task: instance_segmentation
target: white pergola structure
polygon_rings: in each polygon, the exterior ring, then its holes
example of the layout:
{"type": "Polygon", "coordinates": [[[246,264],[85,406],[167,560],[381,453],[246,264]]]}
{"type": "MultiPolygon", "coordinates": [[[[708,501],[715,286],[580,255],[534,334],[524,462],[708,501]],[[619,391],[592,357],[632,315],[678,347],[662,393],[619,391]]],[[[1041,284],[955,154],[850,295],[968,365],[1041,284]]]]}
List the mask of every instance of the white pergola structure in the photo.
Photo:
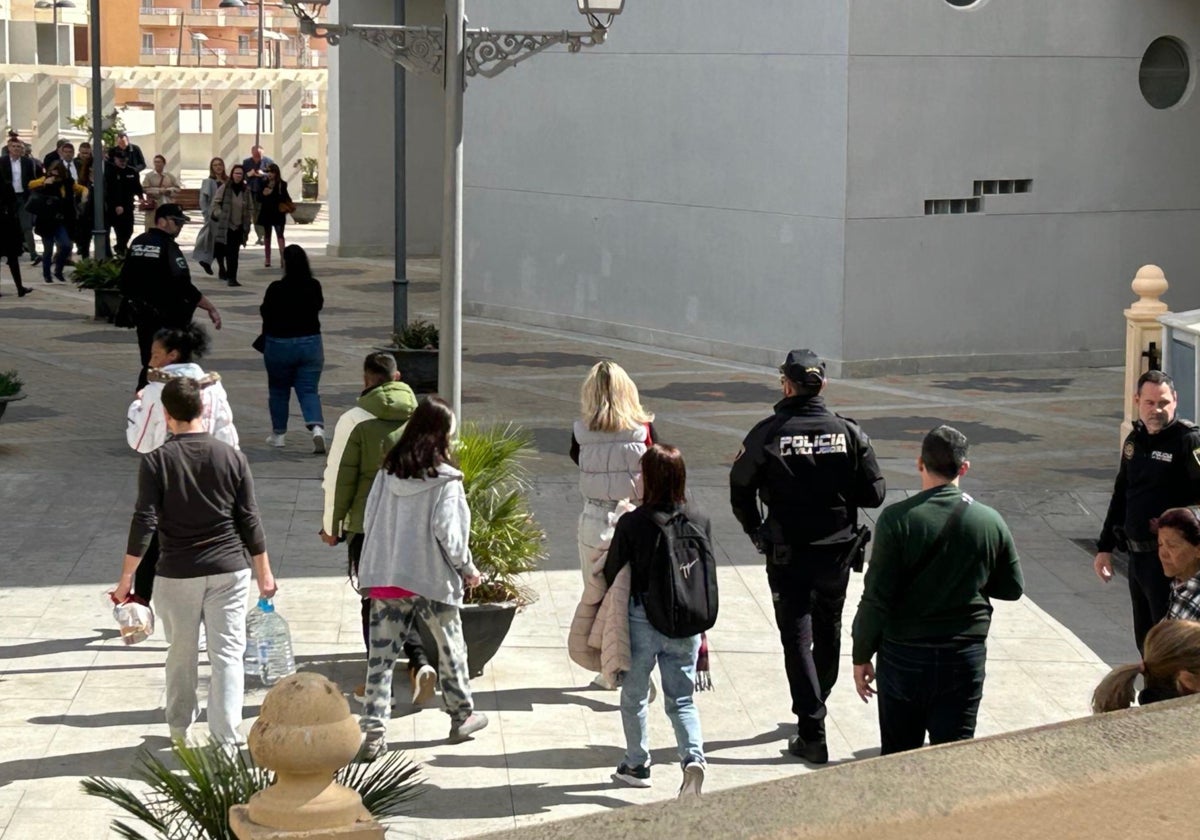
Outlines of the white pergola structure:
{"type": "MultiPolygon", "coordinates": [[[[211,93],[213,105],[212,155],[227,160],[227,166],[248,156],[248,149],[239,149],[238,104],[242,91],[272,91],[273,127],[270,156],[280,164],[282,177],[290,182],[302,176],[292,163],[302,157],[302,106],[306,90],[327,91],[327,69],[148,66],[102,68],[101,109],[106,116],[114,110],[118,87],[154,91],[155,149],[173,162],[181,159],[180,99],[183,93],[202,91],[211,93]]],[[[54,145],[64,122],[57,88],[64,83],[91,89],[91,73],[89,67],[5,64],[5,81],[34,85],[36,110],[31,143],[39,155],[54,145]]],[[[318,159],[324,164],[327,158],[328,112],[323,96],[318,116],[318,159]]],[[[9,117],[8,86],[0,83],[0,121],[12,125],[9,117]]]]}

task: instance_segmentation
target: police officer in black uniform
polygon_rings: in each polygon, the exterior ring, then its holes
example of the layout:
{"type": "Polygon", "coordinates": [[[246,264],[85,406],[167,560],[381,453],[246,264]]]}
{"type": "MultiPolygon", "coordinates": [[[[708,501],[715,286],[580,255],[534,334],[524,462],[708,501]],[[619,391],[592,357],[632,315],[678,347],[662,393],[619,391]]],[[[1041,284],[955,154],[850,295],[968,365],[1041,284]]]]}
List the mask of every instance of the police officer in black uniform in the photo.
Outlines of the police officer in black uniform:
{"type": "Polygon", "coordinates": [[[124,257],[134,229],[135,219],[135,199],[143,197],[144,193],[137,171],[129,165],[126,151],[118,147],[112,150],[111,155],[112,165],[104,167],[104,192],[106,231],[111,230],[115,232],[116,240],[115,251],[118,256],[124,257]]]}
{"type": "Polygon", "coordinates": [[[1113,578],[1112,552],[1115,547],[1127,549],[1129,556],[1128,582],[1132,604],[1135,640],[1140,653],[1149,629],[1166,616],[1171,593],[1171,580],[1164,573],[1158,557],[1157,541],[1150,522],[1169,508],[1194,505],[1200,502],[1200,429],[1188,421],[1176,418],[1176,396],[1172,378],[1160,371],[1149,371],[1139,378],[1135,398],[1139,417],[1123,444],[1120,466],[1094,560],[1094,569],[1102,581],[1109,582],[1113,578]]]}
{"type": "Polygon", "coordinates": [[[831,412],[820,395],[825,383],[825,365],[811,349],[791,350],[780,369],[784,398],[774,406],[774,415],[758,423],[746,437],[730,474],[732,511],[760,551],[766,555],[768,575],[792,699],[792,710],[798,720],[797,734],[789,739],[788,751],[815,764],[828,762],[824,722],[825,702],[838,676],[842,611],[850,572],[851,546],[856,535],[858,507],[877,508],[884,501],[885,483],[869,440],[856,423],[831,412]],[[768,508],[765,523],[759,512],[758,499],[768,508]]]}
{"type": "Polygon", "coordinates": [[[176,240],[182,228],[190,219],[177,204],[163,204],[155,210],[155,227],[135,238],[130,245],[128,255],[123,264],[120,279],[121,294],[128,300],[128,311],[136,328],[142,365],[137,386],[138,392],[146,385],[151,348],[155,334],[165,327],[179,328],[189,326],[197,307],[206,310],[215,328],[220,330],[221,320],[217,309],[191,282],[189,266],[176,240]]]}

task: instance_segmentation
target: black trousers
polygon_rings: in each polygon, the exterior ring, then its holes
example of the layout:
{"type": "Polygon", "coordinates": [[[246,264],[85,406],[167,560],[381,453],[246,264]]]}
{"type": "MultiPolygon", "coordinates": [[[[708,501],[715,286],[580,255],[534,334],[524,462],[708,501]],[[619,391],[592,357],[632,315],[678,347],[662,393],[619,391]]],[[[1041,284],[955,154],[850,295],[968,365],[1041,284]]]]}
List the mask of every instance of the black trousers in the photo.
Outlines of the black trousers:
{"type": "Polygon", "coordinates": [[[1143,650],[1144,639],[1151,628],[1166,616],[1171,595],[1171,581],[1163,572],[1157,553],[1131,552],[1129,562],[1129,587],[1132,606],[1135,641],[1140,654],[1143,650]]]}
{"type": "Polygon", "coordinates": [[[112,214],[110,228],[115,234],[115,249],[118,256],[123,256],[127,253],[128,244],[133,234],[135,212],[130,208],[125,208],[121,215],[112,214]]]}
{"type": "Polygon", "coordinates": [[[227,241],[216,245],[214,249],[214,255],[220,266],[220,261],[224,259],[224,271],[227,279],[236,281],[238,277],[238,272],[240,260],[240,252],[245,240],[245,232],[240,226],[229,230],[227,234],[227,241]]]}
{"type": "Polygon", "coordinates": [[[792,711],[797,717],[799,735],[807,740],[819,739],[824,731],[825,703],[839,675],[842,615],[850,572],[845,547],[800,546],[791,549],[790,563],[784,564],[768,563],[767,572],[792,700],[792,711]]]}
{"type": "Polygon", "coordinates": [[[881,755],[922,748],[927,731],[931,745],[971,739],[974,735],[985,675],[986,647],[984,640],[964,640],[933,644],[904,643],[884,640],[877,654],[878,713],[881,739],[881,755]]]}
{"type": "MultiPolygon", "coordinates": [[[[414,621],[403,643],[403,647],[410,671],[429,664],[418,629],[418,622],[414,621]]],[[[364,534],[350,533],[347,540],[349,567],[352,577],[357,578],[358,569],[364,538],[364,534]]],[[[370,646],[370,597],[361,597],[361,617],[364,646],[369,658],[370,646]]]]}
{"type": "Polygon", "coordinates": [[[133,593],[149,604],[151,600],[156,573],[156,565],[160,555],[158,531],[155,531],[147,548],[135,572],[133,593]]]}

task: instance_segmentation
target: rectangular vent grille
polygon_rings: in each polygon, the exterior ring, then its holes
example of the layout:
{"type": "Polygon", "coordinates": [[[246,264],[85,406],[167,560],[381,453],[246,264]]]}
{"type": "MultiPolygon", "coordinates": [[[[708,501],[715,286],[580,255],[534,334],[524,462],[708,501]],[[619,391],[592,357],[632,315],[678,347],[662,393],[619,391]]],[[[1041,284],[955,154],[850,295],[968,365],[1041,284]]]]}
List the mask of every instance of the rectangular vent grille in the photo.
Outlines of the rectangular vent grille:
{"type": "Polygon", "coordinates": [[[967,198],[928,199],[924,201],[924,214],[928,216],[937,215],[975,214],[984,212],[984,201],[987,196],[1027,194],[1032,192],[1033,179],[986,179],[974,181],[973,197],[967,198]]]}

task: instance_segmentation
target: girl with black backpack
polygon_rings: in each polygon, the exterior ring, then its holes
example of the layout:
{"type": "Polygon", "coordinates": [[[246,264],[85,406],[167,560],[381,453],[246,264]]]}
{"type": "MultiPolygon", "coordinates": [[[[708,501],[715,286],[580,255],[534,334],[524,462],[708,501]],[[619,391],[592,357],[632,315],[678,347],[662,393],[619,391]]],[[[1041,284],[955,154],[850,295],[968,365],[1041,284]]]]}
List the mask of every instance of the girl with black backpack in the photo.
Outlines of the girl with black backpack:
{"type": "Polygon", "coordinates": [[[697,663],[702,633],[714,625],[717,607],[716,579],[709,520],[685,507],[686,467],[677,448],[654,443],[641,458],[642,505],[618,519],[603,571],[609,587],[626,565],[630,575],[628,618],[631,663],[621,685],[621,712],[626,741],[626,756],[613,774],[614,780],[638,787],[650,787],[647,717],[649,681],[656,662],[659,668],[665,709],[674,729],[684,777],[678,795],[700,795],[706,767],[699,715],[693,701],[697,663]]]}

